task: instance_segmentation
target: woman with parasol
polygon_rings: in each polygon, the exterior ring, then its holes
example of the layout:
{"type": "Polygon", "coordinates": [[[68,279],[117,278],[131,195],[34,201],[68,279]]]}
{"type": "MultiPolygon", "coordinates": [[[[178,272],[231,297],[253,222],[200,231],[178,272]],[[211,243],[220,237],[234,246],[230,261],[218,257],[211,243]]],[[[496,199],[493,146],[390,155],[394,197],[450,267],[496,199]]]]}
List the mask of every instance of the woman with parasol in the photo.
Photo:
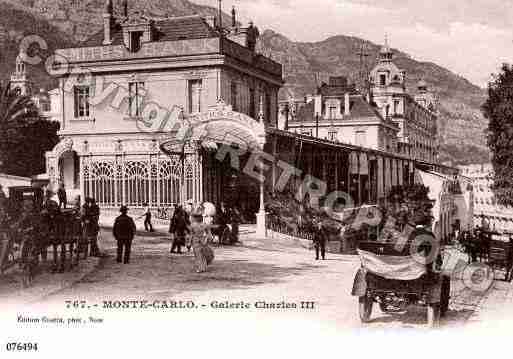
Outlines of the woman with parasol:
{"type": "Polygon", "coordinates": [[[191,213],[190,237],[194,255],[195,257],[195,262],[196,272],[201,273],[206,271],[209,264],[211,264],[214,258],[214,253],[212,249],[208,244],[212,237],[209,230],[214,226],[203,223],[203,210],[201,206],[197,206],[191,213]]]}

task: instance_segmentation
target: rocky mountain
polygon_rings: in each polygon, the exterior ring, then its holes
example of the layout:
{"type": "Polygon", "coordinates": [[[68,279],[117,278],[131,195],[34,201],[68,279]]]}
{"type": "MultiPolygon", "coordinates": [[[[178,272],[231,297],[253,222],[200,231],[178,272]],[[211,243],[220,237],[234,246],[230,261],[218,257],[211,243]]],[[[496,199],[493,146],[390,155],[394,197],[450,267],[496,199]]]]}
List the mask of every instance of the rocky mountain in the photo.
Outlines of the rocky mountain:
{"type": "MultiPolygon", "coordinates": [[[[442,140],[442,160],[455,163],[488,162],[488,151],[484,134],[487,123],[481,113],[480,108],[485,99],[486,92],[465,79],[434,63],[417,61],[409,55],[395,49],[395,63],[407,72],[407,86],[410,91],[414,91],[419,80],[424,79],[436,94],[440,104],[439,132],[442,140]]],[[[360,83],[359,73],[369,71],[375,64],[381,46],[355,37],[336,36],[320,42],[312,43],[293,42],[284,36],[268,29],[261,36],[260,50],[283,64],[286,83],[281,93],[282,99],[290,96],[299,97],[315,92],[317,84],[327,80],[330,75],[344,75],[356,83],[360,83]],[[361,61],[360,53],[363,45],[368,56],[367,60],[361,61]]]]}
{"type": "MultiPolygon", "coordinates": [[[[25,38],[32,35],[38,35],[46,42],[47,50],[43,49],[38,46],[31,46],[29,49],[29,55],[34,55],[38,54],[43,60],[52,54],[55,49],[65,46],[70,46],[76,42],[74,38],[68,34],[61,31],[50,22],[36,13],[14,1],[0,1],[0,80],[3,86],[7,81],[15,67],[15,60],[20,50],[20,42],[25,38]]],[[[37,90],[40,86],[48,88],[56,85],[56,81],[49,77],[44,67],[44,62],[33,66],[29,64],[30,79],[37,90]]]]}
{"type": "MultiPolygon", "coordinates": [[[[465,79],[434,63],[417,61],[409,55],[396,50],[396,64],[407,71],[408,88],[413,90],[419,79],[423,78],[437,94],[440,101],[440,118],[439,127],[442,140],[442,160],[455,163],[488,162],[488,154],[483,133],[487,123],[480,111],[480,106],[484,101],[486,92],[465,79]]],[[[5,81],[12,70],[21,38],[31,34],[38,34],[48,42],[48,51],[42,51],[44,56],[56,48],[70,46],[84,40],[102,27],[102,14],[105,0],[0,0],[0,79],[5,81]]],[[[271,30],[262,31],[259,47],[260,51],[270,56],[283,64],[286,83],[280,97],[285,98],[291,93],[297,98],[313,92],[321,81],[326,81],[329,75],[345,75],[356,82],[361,67],[358,53],[363,42],[369,54],[368,69],[373,66],[380,47],[376,44],[358,38],[345,36],[336,36],[320,42],[312,43],[294,42],[271,30]]],[[[154,17],[177,16],[195,14],[210,15],[216,13],[216,9],[195,4],[187,0],[148,0],[144,1],[128,0],[130,9],[142,10],[154,17]]],[[[42,65],[29,67],[32,78],[35,83],[49,87],[55,84],[54,80],[47,76],[42,65]]],[[[120,12],[121,1],[114,0],[115,11],[120,12]]],[[[229,20],[227,15],[223,20],[226,24],[229,20]]],[[[264,28],[266,24],[257,24],[264,28]]]]}

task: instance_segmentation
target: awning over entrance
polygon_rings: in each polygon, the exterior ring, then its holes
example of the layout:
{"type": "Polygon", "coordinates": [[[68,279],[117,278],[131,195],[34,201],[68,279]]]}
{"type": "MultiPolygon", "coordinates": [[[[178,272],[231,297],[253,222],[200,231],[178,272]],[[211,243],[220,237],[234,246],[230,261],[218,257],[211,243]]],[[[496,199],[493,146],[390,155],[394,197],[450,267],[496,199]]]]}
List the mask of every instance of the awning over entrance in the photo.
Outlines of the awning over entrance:
{"type": "Polygon", "coordinates": [[[262,150],[266,140],[265,126],[263,121],[258,121],[244,114],[238,112],[232,111],[232,107],[220,101],[217,105],[210,108],[205,112],[185,118],[177,131],[172,133],[170,138],[161,142],[160,147],[163,152],[170,155],[183,153],[184,147],[188,144],[195,143],[209,149],[216,150],[218,145],[227,145],[249,150],[262,150]]]}
{"type": "MultiPolygon", "coordinates": [[[[185,166],[187,156],[198,156],[197,150],[202,147],[216,152],[223,145],[237,148],[243,151],[254,151],[259,152],[263,151],[266,140],[266,130],[263,117],[262,100],[260,106],[259,121],[244,114],[233,111],[231,107],[220,101],[205,112],[187,116],[173,129],[168,138],[160,142],[160,150],[171,157],[180,157],[181,166],[180,191],[180,198],[182,203],[189,199],[185,192],[186,176],[185,166]]],[[[259,180],[259,210],[257,214],[257,232],[264,236],[266,228],[265,221],[264,190],[264,180],[259,180]]],[[[199,170],[197,178],[192,178],[193,183],[197,183],[201,194],[205,187],[208,192],[209,185],[203,186],[203,171],[199,170]]],[[[264,168],[261,164],[258,178],[263,178],[264,168]]],[[[220,175],[218,170],[217,173],[207,177],[211,181],[216,175],[220,175]]],[[[207,165],[207,170],[212,168],[207,165]]]]}

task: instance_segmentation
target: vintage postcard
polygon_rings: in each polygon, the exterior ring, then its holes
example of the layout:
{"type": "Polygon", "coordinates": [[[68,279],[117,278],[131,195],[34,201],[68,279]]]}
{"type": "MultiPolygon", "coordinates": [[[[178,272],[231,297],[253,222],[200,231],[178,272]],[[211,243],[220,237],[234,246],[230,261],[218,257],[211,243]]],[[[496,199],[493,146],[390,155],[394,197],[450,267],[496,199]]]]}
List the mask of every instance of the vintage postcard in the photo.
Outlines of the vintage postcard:
{"type": "Polygon", "coordinates": [[[0,0],[0,357],[89,357],[93,355],[144,356],[200,356],[257,357],[339,355],[378,356],[487,355],[468,343],[487,337],[501,343],[513,317],[513,64],[513,7],[508,1],[302,0],[0,0]]]}

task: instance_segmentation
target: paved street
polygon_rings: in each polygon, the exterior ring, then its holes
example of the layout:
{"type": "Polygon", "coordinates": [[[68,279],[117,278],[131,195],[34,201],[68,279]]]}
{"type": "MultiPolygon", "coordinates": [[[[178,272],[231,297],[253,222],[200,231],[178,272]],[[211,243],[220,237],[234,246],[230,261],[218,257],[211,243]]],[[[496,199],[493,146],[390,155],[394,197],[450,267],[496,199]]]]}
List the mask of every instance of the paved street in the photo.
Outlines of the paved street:
{"type": "MultiPolygon", "coordinates": [[[[246,230],[242,236],[243,246],[215,248],[216,259],[207,272],[199,275],[193,271],[193,254],[169,255],[169,241],[164,234],[149,235],[141,233],[134,241],[131,265],[122,265],[115,262],[115,243],[108,231],[102,231],[101,247],[109,256],[102,259],[96,269],[72,286],[44,298],[41,304],[43,308],[53,307],[64,308],[66,300],[85,300],[89,306],[111,300],[168,300],[194,301],[201,311],[220,311],[211,307],[212,301],[237,303],[242,301],[253,305],[256,301],[270,303],[294,303],[299,306],[301,301],[315,301],[315,310],[290,309],[286,310],[258,310],[259,315],[270,315],[274,318],[299,318],[326,323],[339,328],[362,328],[358,318],[357,301],[350,294],[354,274],[360,264],[356,256],[328,254],[327,261],[315,261],[313,252],[295,243],[281,239],[257,239],[246,230]]],[[[450,313],[442,323],[444,327],[456,327],[473,317],[474,322],[479,320],[475,312],[484,297],[466,290],[460,283],[453,283],[453,290],[450,313]]],[[[407,313],[393,314],[383,314],[375,305],[372,322],[365,327],[374,328],[425,328],[425,308],[412,308],[407,313]]]]}

